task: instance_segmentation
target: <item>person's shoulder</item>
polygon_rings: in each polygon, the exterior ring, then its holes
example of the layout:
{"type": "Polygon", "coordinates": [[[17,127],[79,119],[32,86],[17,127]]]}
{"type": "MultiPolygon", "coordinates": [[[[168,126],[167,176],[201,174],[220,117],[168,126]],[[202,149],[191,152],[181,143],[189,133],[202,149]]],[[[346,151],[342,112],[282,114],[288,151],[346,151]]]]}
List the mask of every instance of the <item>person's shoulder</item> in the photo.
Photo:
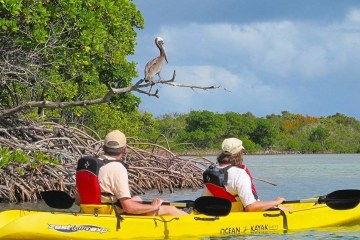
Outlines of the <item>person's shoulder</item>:
{"type": "Polygon", "coordinates": [[[113,167],[118,167],[125,168],[125,167],[121,161],[114,160],[116,161],[110,161],[105,164],[108,165],[109,165],[113,167]]]}
{"type": "Polygon", "coordinates": [[[108,161],[106,162],[105,160],[105,164],[102,167],[102,168],[107,170],[107,171],[111,170],[118,171],[126,171],[126,167],[119,161],[115,161],[115,160],[113,161],[108,161]]]}
{"type": "Polygon", "coordinates": [[[243,169],[239,167],[235,166],[232,167],[228,169],[228,173],[245,174],[244,173],[246,174],[246,171],[243,169]]]}

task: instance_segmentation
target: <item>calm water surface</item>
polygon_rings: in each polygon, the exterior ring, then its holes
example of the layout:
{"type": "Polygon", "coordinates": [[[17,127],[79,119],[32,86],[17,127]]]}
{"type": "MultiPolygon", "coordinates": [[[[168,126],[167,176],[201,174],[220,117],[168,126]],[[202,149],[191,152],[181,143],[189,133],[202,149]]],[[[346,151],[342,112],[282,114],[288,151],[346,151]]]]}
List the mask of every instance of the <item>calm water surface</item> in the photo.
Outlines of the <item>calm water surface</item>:
{"type": "MultiPolygon", "coordinates": [[[[259,193],[261,200],[269,200],[281,195],[288,200],[294,200],[313,197],[327,194],[339,189],[360,189],[360,154],[316,154],[312,155],[302,154],[297,155],[246,155],[244,161],[253,174],[253,177],[268,181],[278,186],[274,186],[259,180],[255,180],[255,184],[259,193]]],[[[354,229],[349,228],[337,229],[333,229],[322,231],[311,231],[283,234],[252,235],[248,236],[220,238],[201,238],[204,239],[296,239],[360,239],[360,225],[354,229]]],[[[183,199],[188,199],[193,200],[201,195],[201,190],[194,191],[188,190],[177,190],[174,194],[165,193],[160,195],[155,191],[148,192],[143,198],[150,199],[153,197],[160,197],[166,200],[173,201],[183,199]]],[[[6,209],[14,208],[21,209],[49,209],[41,202],[37,203],[7,204],[0,204],[0,211],[6,209]]],[[[208,158],[215,161],[215,157],[208,158]]],[[[77,208],[72,209],[77,211],[77,208]]]]}

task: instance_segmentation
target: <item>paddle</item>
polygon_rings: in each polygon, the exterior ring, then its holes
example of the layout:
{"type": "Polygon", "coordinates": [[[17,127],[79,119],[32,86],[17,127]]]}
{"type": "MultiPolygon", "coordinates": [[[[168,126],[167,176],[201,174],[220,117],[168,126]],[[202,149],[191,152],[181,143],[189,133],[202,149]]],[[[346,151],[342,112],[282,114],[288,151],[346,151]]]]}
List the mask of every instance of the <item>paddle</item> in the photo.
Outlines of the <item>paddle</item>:
{"type": "Polygon", "coordinates": [[[329,207],[335,210],[346,210],[354,208],[359,204],[360,200],[360,190],[350,189],[346,189],[342,190],[338,190],[330,193],[326,195],[314,198],[304,199],[300,200],[284,201],[283,204],[290,203],[310,203],[325,204],[329,207]]]}
{"type": "Polygon", "coordinates": [[[75,200],[76,199],[72,197],[67,193],[63,191],[53,190],[49,190],[51,191],[46,191],[40,192],[40,194],[42,198],[47,205],[52,208],[63,209],[67,209],[71,208],[75,200]]]}
{"type": "MultiPolygon", "coordinates": [[[[231,209],[231,203],[229,200],[221,198],[207,196],[203,196],[198,198],[194,201],[190,200],[186,200],[174,202],[163,202],[163,205],[168,205],[185,208],[188,207],[192,207],[200,213],[211,216],[224,216],[228,215],[231,209]]],[[[65,192],[61,191],[53,190],[48,191],[40,192],[42,198],[47,205],[52,208],[63,209],[67,209],[71,208],[75,200],[75,199],[65,192]]],[[[149,204],[152,202],[144,201],[145,204],[149,204]]]]}

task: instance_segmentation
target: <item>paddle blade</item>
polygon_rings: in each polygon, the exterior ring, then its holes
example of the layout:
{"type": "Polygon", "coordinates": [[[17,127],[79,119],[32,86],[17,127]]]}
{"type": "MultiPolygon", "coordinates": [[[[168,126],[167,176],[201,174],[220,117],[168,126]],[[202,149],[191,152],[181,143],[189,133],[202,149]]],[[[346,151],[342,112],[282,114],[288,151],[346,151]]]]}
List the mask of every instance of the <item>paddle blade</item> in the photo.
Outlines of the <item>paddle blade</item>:
{"type": "Polygon", "coordinates": [[[343,190],[338,190],[331,193],[323,197],[319,197],[319,203],[324,203],[331,208],[337,210],[345,210],[354,208],[359,204],[360,198],[360,190],[350,189],[345,189],[343,190]]]}
{"type": "Polygon", "coordinates": [[[337,199],[335,200],[329,200],[325,202],[326,204],[326,205],[335,210],[346,210],[354,208],[359,204],[359,200],[345,200],[337,199]]]}
{"type": "Polygon", "coordinates": [[[231,202],[227,199],[210,196],[204,196],[197,198],[194,203],[194,208],[200,213],[211,216],[224,216],[228,215],[231,210],[231,206],[232,206],[231,202]]]}
{"type": "Polygon", "coordinates": [[[352,189],[345,189],[341,190],[338,190],[331,193],[327,195],[326,196],[327,199],[355,199],[360,200],[360,190],[352,189]]]}
{"type": "Polygon", "coordinates": [[[47,205],[52,208],[63,209],[67,209],[71,208],[73,204],[75,199],[73,198],[65,192],[61,191],[53,190],[48,191],[40,192],[40,194],[42,198],[47,205]]]}

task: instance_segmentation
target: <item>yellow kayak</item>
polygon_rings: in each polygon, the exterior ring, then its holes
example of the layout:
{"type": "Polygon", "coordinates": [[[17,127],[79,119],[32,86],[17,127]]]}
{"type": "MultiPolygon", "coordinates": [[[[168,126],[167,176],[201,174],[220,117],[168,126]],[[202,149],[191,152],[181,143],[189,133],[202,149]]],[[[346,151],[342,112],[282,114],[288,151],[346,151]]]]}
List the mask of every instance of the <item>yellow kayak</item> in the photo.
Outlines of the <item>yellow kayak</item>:
{"type": "Polygon", "coordinates": [[[312,229],[313,230],[329,227],[352,226],[360,230],[360,205],[345,207],[349,209],[333,209],[326,204],[322,204],[310,202],[288,203],[283,206],[291,206],[291,210],[274,210],[262,212],[231,212],[224,216],[210,216],[193,211],[189,216],[147,216],[121,215],[119,219],[113,214],[102,214],[97,211],[88,214],[76,212],[55,211],[51,212],[28,210],[7,210],[0,213],[0,239],[120,239],[162,239],[175,238],[182,239],[187,237],[226,236],[235,236],[247,234],[274,233],[281,233],[312,229]]]}

